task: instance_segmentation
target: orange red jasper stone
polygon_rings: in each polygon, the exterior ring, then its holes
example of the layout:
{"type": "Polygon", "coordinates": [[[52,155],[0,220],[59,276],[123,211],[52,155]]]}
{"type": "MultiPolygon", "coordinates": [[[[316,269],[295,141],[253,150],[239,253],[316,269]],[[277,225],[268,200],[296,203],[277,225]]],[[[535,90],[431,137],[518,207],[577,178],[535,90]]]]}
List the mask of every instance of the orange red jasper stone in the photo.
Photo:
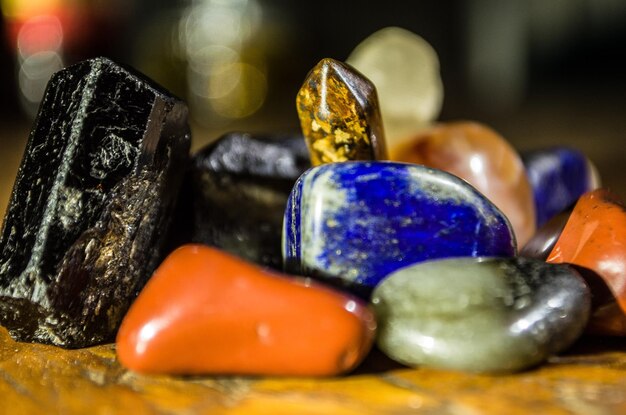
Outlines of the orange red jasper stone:
{"type": "Polygon", "coordinates": [[[268,271],[213,248],[197,245],[186,245],[173,252],[156,271],[126,315],[117,337],[117,353],[120,362],[129,369],[145,373],[323,376],[342,374],[356,367],[370,350],[376,326],[372,311],[359,300],[304,279],[291,278],[268,271]]]}
{"type": "Polygon", "coordinates": [[[575,264],[594,271],[604,282],[612,295],[606,296],[594,292],[594,309],[590,325],[591,331],[603,334],[626,335],[626,208],[616,196],[604,189],[597,189],[583,195],[576,204],[560,236],[548,257],[546,262],[575,264]],[[599,304],[598,297],[603,297],[599,304]]]}
{"type": "Polygon", "coordinates": [[[512,146],[496,132],[486,126],[473,122],[453,122],[439,124],[421,132],[405,143],[390,149],[390,160],[421,164],[449,172],[467,181],[489,199],[507,216],[514,230],[519,246],[524,246],[534,233],[536,226],[536,216],[532,189],[526,174],[522,160],[512,146]]]}

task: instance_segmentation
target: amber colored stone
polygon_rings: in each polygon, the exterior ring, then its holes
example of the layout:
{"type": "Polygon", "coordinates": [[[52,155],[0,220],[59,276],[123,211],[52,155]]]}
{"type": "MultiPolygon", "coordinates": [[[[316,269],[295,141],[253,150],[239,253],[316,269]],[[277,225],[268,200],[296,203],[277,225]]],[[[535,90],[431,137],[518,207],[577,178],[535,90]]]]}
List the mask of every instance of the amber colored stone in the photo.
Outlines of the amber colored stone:
{"type": "Polygon", "coordinates": [[[320,61],[309,73],[297,95],[296,103],[301,125],[311,156],[311,161],[314,166],[326,163],[354,160],[378,160],[386,158],[383,129],[376,90],[373,84],[364,76],[349,65],[332,59],[327,58],[320,61]]]}
{"type": "Polygon", "coordinates": [[[605,189],[598,189],[585,194],[580,198],[547,260],[553,263],[570,263],[592,270],[600,276],[612,294],[600,305],[596,298],[591,323],[595,332],[614,335],[626,335],[626,208],[618,198],[605,189]]]}
{"type": "Polygon", "coordinates": [[[516,234],[518,246],[523,246],[534,233],[536,224],[534,201],[531,187],[525,172],[524,166],[519,156],[513,147],[497,133],[488,127],[474,122],[455,122],[451,123],[442,123],[420,133],[404,145],[396,148],[390,154],[391,160],[421,164],[446,171],[466,180],[495,204],[508,218],[516,234]]]}
{"type": "Polygon", "coordinates": [[[131,370],[148,373],[282,375],[311,376],[336,375],[353,369],[369,351],[375,330],[374,315],[360,300],[334,291],[305,279],[293,279],[268,271],[213,248],[200,245],[185,245],[172,253],[157,270],[125,317],[117,337],[117,352],[121,363],[131,370]]]}

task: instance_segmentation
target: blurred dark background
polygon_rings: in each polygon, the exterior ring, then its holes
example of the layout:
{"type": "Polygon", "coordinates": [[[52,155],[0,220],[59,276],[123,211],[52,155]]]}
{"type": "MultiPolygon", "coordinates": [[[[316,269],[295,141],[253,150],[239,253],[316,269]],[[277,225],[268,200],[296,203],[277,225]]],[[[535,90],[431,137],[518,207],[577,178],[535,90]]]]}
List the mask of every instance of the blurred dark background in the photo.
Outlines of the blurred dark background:
{"type": "Polygon", "coordinates": [[[598,167],[606,185],[626,198],[626,180],[620,170],[625,163],[626,89],[626,2],[622,0],[451,0],[393,1],[376,2],[323,0],[308,2],[279,0],[0,0],[0,141],[4,149],[0,153],[0,212],[4,209],[27,135],[49,75],[64,66],[93,56],[106,56],[141,70],[186,100],[191,107],[195,149],[229,130],[276,132],[297,131],[298,123],[294,102],[297,90],[309,70],[324,56],[345,60],[355,46],[373,32],[387,26],[399,26],[419,34],[432,44],[439,56],[445,96],[440,120],[473,119],[492,126],[522,151],[556,144],[571,145],[587,153],[598,167]]]}

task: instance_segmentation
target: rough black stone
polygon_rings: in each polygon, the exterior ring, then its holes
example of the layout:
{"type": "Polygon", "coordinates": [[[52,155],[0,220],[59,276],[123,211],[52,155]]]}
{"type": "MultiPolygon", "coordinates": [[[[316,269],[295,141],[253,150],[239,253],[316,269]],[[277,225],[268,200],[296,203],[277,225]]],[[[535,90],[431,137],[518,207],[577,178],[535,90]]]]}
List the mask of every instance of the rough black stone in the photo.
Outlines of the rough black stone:
{"type": "Polygon", "coordinates": [[[171,215],[189,155],[190,136],[185,104],[141,75],[103,58],[85,61],[56,73],[49,83],[20,166],[0,238],[0,321],[17,340],[50,343],[69,348],[86,346],[112,340],[127,309],[160,260],[171,215]]]}
{"type": "Polygon", "coordinates": [[[264,266],[282,270],[281,239],[283,216],[288,196],[296,180],[310,165],[309,156],[302,136],[263,136],[240,133],[230,133],[202,149],[194,156],[191,171],[188,177],[192,191],[193,220],[191,241],[216,246],[238,256],[264,266]]]}

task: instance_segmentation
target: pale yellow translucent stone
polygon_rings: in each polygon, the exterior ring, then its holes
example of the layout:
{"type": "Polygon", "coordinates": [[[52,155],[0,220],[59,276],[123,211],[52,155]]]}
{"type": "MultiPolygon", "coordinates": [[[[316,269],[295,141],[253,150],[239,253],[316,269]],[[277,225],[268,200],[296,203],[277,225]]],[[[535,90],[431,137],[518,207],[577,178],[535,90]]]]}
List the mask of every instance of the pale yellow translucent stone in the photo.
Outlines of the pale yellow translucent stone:
{"type": "Polygon", "coordinates": [[[388,27],[373,34],[360,43],[349,56],[347,62],[369,78],[377,89],[387,144],[389,150],[428,125],[439,116],[443,99],[443,87],[439,71],[439,61],[435,50],[421,37],[409,31],[396,27],[388,27]]]}

